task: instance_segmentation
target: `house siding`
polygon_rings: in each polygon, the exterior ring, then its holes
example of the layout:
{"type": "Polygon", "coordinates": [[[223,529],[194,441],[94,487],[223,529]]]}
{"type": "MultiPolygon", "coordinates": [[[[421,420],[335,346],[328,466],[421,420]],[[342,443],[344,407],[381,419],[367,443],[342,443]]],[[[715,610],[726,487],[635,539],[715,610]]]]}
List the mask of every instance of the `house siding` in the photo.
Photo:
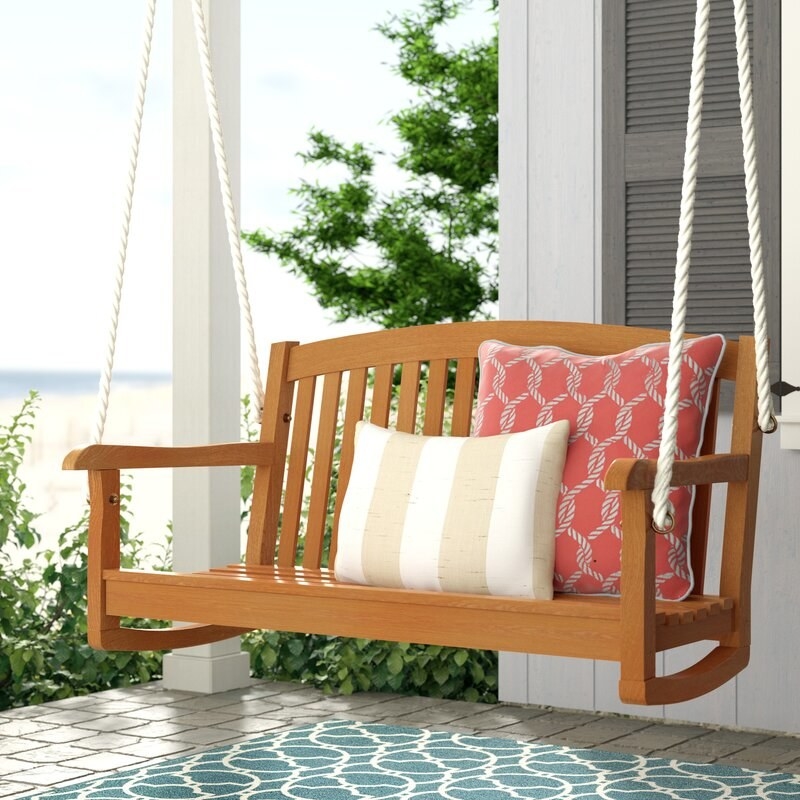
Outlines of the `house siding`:
{"type": "MultiPolygon", "coordinates": [[[[624,143],[616,149],[602,146],[601,134],[616,135],[609,123],[608,107],[618,107],[620,99],[602,76],[620,50],[600,51],[603,15],[624,13],[624,3],[595,0],[572,0],[568,3],[509,0],[500,4],[500,100],[501,316],[599,321],[603,307],[624,308],[624,293],[609,272],[611,255],[626,243],[613,239],[624,235],[625,225],[617,218],[610,234],[606,225],[625,208],[613,199],[625,196],[624,143]]],[[[750,665],[740,676],[714,692],[690,702],[664,707],[627,706],[618,702],[618,664],[501,653],[500,694],[504,700],[579,709],[620,712],[642,716],[800,733],[800,676],[795,667],[800,647],[800,593],[797,522],[800,517],[800,453],[780,449],[779,436],[765,437],[753,585],[753,639],[750,665]]],[[[670,672],[683,667],[702,645],[662,656],[660,667],[670,672]]],[[[712,528],[721,530],[724,490],[716,493],[712,510],[712,528]]],[[[720,438],[728,435],[729,419],[720,420],[720,438]]],[[[715,565],[711,556],[708,573],[713,574],[715,565]]]]}

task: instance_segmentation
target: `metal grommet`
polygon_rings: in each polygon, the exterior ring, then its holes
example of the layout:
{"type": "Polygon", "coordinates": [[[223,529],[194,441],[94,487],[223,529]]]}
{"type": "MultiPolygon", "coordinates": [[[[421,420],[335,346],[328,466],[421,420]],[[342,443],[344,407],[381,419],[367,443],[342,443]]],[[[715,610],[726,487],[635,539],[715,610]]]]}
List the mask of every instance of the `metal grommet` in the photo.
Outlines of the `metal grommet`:
{"type": "Polygon", "coordinates": [[[768,435],[777,431],[778,425],[777,419],[774,413],[770,413],[770,419],[768,425],[766,429],[762,429],[762,433],[768,435]]]}
{"type": "Polygon", "coordinates": [[[651,526],[654,532],[660,535],[670,534],[674,530],[675,524],[675,518],[672,511],[668,510],[666,513],[666,523],[663,528],[658,525],[654,519],[651,520],[651,526]]]}

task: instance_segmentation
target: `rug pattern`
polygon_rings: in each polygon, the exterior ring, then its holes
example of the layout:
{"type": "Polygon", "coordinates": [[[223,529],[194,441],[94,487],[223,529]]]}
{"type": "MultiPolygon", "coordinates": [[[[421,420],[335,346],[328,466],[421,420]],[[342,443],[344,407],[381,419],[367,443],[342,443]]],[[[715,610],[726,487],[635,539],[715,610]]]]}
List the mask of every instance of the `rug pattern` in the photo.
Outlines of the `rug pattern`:
{"type": "Polygon", "coordinates": [[[370,798],[385,800],[498,800],[508,798],[527,800],[750,800],[787,800],[800,797],[800,776],[759,772],[715,764],[695,764],[593,750],[583,750],[504,739],[339,720],[332,720],[257,738],[91,780],[30,797],[64,800],[201,800],[223,798],[254,800],[293,798],[300,800],[343,800],[370,798]]]}

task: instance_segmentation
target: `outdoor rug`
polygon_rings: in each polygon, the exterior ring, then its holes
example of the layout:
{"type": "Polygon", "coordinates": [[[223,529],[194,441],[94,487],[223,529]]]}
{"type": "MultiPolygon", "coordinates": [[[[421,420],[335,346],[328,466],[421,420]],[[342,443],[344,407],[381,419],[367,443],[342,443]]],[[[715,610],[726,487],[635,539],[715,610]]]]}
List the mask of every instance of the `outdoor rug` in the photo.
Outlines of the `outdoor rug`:
{"type": "Polygon", "coordinates": [[[150,798],[271,800],[275,798],[300,798],[304,800],[348,800],[358,798],[433,800],[497,800],[501,798],[590,800],[713,800],[734,799],[787,800],[800,797],[800,776],[759,772],[721,765],[694,764],[586,749],[576,749],[448,732],[334,720],[280,732],[68,786],[29,796],[62,800],[122,800],[150,798]]]}

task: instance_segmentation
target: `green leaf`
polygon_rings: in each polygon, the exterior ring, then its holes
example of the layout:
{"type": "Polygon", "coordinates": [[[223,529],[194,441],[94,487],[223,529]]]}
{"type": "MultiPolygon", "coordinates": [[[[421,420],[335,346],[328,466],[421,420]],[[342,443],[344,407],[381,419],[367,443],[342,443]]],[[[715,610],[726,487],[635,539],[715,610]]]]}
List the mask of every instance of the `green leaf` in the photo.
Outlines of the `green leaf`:
{"type": "Polygon", "coordinates": [[[387,664],[388,670],[391,675],[397,675],[402,672],[404,665],[404,661],[402,653],[398,648],[394,648],[387,659],[387,664]]]}
{"type": "Polygon", "coordinates": [[[465,650],[462,649],[455,652],[453,656],[453,660],[458,667],[462,667],[467,661],[469,657],[469,653],[465,650]]]}

